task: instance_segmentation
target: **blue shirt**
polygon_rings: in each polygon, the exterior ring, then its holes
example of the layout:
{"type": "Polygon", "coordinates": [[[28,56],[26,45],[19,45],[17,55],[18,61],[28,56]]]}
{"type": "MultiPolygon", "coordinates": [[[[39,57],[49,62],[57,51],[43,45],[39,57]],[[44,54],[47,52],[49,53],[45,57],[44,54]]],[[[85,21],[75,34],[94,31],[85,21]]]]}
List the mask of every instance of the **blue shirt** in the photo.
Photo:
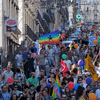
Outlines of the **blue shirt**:
{"type": "Polygon", "coordinates": [[[22,53],[23,61],[25,61],[29,52],[26,52],[26,51],[22,53]]]}
{"type": "MultiPolygon", "coordinates": [[[[56,46],[54,49],[54,53],[59,53],[59,50],[56,46]]],[[[59,58],[59,55],[57,54],[55,54],[55,58],[59,58]]]]}
{"type": "Polygon", "coordinates": [[[32,48],[34,51],[33,53],[37,53],[37,48],[35,46],[34,48],[33,47],[29,48],[30,52],[32,48]]]}
{"type": "Polygon", "coordinates": [[[10,93],[6,92],[7,93],[2,93],[2,95],[4,99],[5,100],[10,100],[10,93]]]}

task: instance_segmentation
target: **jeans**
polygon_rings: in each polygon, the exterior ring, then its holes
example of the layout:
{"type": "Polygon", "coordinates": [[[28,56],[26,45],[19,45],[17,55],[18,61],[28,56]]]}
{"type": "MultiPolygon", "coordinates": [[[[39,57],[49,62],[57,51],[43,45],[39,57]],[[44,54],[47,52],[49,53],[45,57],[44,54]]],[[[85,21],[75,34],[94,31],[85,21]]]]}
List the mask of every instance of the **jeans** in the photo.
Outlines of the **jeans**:
{"type": "Polygon", "coordinates": [[[53,66],[54,66],[54,62],[53,58],[48,58],[48,63],[50,67],[53,66]]]}

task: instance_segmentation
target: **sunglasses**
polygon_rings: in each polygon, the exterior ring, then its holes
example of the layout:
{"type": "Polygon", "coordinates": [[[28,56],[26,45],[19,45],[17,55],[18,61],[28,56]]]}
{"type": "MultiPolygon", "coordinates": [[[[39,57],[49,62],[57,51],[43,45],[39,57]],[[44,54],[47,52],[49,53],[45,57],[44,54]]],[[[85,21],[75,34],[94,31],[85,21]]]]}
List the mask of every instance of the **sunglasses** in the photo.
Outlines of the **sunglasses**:
{"type": "Polygon", "coordinates": [[[61,98],[65,98],[67,97],[63,97],[61,98]]]}
{"type": "Polygon", "coordinates": [[[19,87],[15,87],[13,88],[17,88],[19,87]]]}

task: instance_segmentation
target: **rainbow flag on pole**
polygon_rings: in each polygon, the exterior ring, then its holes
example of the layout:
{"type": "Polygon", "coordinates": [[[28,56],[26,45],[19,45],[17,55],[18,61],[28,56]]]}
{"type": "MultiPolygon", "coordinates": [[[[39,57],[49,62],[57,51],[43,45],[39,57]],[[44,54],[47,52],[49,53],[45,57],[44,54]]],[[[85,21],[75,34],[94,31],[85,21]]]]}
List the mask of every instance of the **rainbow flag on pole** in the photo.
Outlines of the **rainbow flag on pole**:
{"type": "Polygon", "coordinates": [[[50,44],[59,43],[60,41],[59,30],[56,30],[56,31],[43,35],[39,37],[39,44],[50,44]]]}
{"type": "Polygon", "coordinates": [[[60,96],[60,88],[61,86],[60,81],[58,77],[58,73],[56,76],[55,87],[54,86],[52,95],[53,99],[61,97],[60,96]]]}

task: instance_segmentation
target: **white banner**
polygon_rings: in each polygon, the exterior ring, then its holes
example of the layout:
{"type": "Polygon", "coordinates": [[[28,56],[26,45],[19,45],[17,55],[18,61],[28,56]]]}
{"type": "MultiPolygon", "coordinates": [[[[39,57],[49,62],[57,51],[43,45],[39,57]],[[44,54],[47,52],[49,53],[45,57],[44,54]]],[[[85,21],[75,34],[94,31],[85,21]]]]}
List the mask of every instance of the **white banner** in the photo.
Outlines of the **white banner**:
{"type": "Polygon", "coordinates": [[[95,38],[95,36],[89,36],[89,46],[95,46],[94,42],[95,38]]]}

